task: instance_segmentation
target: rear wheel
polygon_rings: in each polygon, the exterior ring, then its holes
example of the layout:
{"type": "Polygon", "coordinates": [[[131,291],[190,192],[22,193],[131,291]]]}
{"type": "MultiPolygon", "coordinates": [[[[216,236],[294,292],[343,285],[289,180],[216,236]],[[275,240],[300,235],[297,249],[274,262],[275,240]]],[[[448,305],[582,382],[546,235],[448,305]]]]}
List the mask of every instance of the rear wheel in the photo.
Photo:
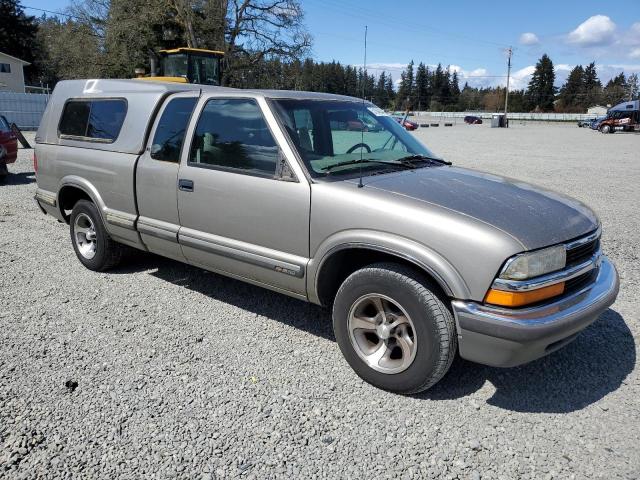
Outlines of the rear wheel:
{"type": "Polygon", "coordinates": [[[84,266],[93,271],[105,271],[117,265],[120,261],[125,247],[110,238],[104,226],[98,210],[94,203],[86,200],[79,200],[73,208],[70,219],[70,231],[72,243],[77,257],[84,266]]]}
{"type": "Polygon", "coordinates": [[[333,321],[335,337],[343,354],[350,365],[361,378],[379,388],[403,394],[416,393],[427,389],[439,381],[448,371],[457,349],[457,342],[453,317],[441,299],[434,293],[435,288],[417,272],[397,263],[375,264],[355,272],[346,279],[337,293],[333,309],[333,321]]]}

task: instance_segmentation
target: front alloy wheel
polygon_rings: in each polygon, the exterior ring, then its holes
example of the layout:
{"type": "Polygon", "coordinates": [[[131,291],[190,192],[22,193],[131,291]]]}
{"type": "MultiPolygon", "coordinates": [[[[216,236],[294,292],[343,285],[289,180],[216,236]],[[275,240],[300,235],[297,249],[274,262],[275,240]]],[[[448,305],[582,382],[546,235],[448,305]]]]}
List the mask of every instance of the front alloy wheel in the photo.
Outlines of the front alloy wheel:
{"type": "Polygon", "coordinates": [[[457,350],[457,339],[453,317],[437,287],[417,269],[394,263],[377,263],[355,271],[343,282],[336,295],[333,307],[333,323],[336,340],[347,362],[361,378],[379,388],[399,393],[409,394],[428,389],[442,378],[448,370],[457,350]]]}
{"type": "Polygon", "coordinates": [[[386,295],[378,294],[368,294],[358,299],[353,305],[349,313],[348,326],[352,345],[359,357],[372,368],[380,372],[390,374],[402,372],[408,368],[414,360],[416,352],[416,342],[415,328],[410,317],[398,303],[386,295]]]}

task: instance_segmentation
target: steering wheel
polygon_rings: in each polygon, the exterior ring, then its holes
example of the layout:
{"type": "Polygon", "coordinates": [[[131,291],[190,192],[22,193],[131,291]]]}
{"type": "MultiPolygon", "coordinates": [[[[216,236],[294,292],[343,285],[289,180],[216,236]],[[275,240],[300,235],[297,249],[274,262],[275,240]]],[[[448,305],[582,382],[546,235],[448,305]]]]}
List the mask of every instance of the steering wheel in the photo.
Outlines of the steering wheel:
{"type": "Polygon", "coordinates": [[[348,154],[352,153],[359,148],[365,148],[367,151],[367,153],[371,153],[372,149],[367,144],[363,143],[359,143],[355,145],[348,149],[346,153],[348,154]]]}

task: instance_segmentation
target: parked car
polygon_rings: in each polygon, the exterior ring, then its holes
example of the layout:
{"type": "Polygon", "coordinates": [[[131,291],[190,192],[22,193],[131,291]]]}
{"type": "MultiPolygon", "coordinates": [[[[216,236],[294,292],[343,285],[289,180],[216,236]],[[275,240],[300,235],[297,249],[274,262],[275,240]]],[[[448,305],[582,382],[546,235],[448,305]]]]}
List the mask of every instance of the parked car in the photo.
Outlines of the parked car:
{"type": "Polygon", "coordinates": [[[18,141],[16,136],[13,132],[8,121],[4,116],[0,115],[0,177],[6,176],[8,173],[7,165],[15,162],[17,158],[18,146],[18,141]]]}
{"type": "Polygon", "coordinates": [[[417,129],[419,125],[415,122],[404,119],[404,117],[397,116],[393,118],[400,124],[408,131],[413,131],[417,129]]]}
{"type": "Polygon", "coordinates": [[[125,80],[59,81],[50,99],[35,140],[38,161],[36,200],[43,212],[69,224],[71,243],[80,262],[90,270],[105,271],[119,264],[126,246],[152,252],[331,308],[335,337],[343,355],[358,375],[377,387],[406,394],[428,389],[445,375],[457,352],[465,359],[495,366],[517,366],[562,348],[615,301],[619,284],[617,272],[600,248],[601,224],[590,208],[568,197],[516,181],[451,165],[428,149],[382,110],[360,99],[320,93],[250,90],[125,80]],[[381,127],[378,132],[362,132],[362,136],[333,128],[331,118],[355,115],[381,127]]]}
{"type": "Polygon", "coordinates": [[[476,116],[469,115],[464,117],[464,122],[468,124],[482,124],[483,122],[481,118],[477,116],[476,116]]]}
{"type": "Polygon", "coordinates": [[[589,125],[592,130],[599,130],[600,124],[600,123],[608,117],[604,116],[600,116],[591,121],[590,125],[589,125]]]}
{"type": "Polygon", "coordinates": [[[583,119],[578,121],[577,124],[579,128],[588,127],[590,127],[592,122],[596,119],[594,118],[586,118],[588,119],[583,119]]]}

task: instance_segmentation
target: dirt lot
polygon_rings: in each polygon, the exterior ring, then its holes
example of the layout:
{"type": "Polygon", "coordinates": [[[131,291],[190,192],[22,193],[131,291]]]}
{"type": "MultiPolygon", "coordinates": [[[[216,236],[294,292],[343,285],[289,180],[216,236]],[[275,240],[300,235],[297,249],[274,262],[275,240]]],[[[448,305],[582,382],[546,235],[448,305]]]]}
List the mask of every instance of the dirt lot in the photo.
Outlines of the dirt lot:
{"type": "Polygon", "coordinates": [[[118,270],[100,275],[84,269],[73,255],[67,227],[41,214],[32,200],[35,188],[30,151],[22,151],[9,180],[0,189],[0,477],[13,478],[466,478],[640,478],[640,381],[636,345],[640,337],[640,213],[640,134],[605,135],[568,125],[539,124],[515,125],[510,130],[461,125],[423,129],[415,134],[453,163],[534,182],[572,195],[595,208],[604,228],[603,248],[619,268],[622,292],[614,306],[569,346],[544,359],[507,371],[457,360],[447,377],[432,390],[411,398],[381,392],[359,380],[344,361],[333,338],[328,313],[316,307],[184,265],[142,253],[118,270]]]}

